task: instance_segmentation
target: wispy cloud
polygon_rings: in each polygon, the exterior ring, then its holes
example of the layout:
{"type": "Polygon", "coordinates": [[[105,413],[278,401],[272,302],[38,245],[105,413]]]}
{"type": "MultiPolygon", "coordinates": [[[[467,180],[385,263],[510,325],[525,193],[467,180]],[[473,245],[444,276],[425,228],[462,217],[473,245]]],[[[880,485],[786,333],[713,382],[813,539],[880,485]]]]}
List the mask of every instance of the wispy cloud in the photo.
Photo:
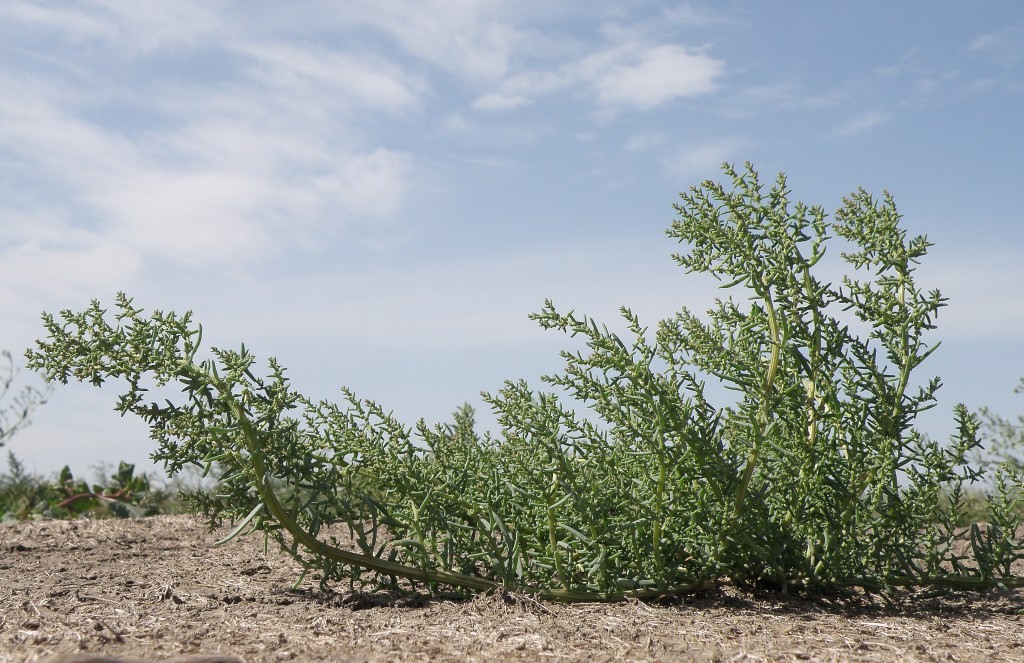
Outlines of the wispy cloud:
{"type": "Polygon", "coordinates": [[[1024,27],[1011,24],[994,31],[981,34],[977,36],[968,43],[967,50],[992,57],[997,64],[1004,66],[1011,66],[1020,63],[1024,58],[1024,47],[1022,43],[1024,39],[1024,27]]]}
{"type": "Polygon", "coordinates": [[[1024,293],[1018,285],[1024,278],[1024,267],[1017,252],[990,250],[982,254],[937,247],[933,255],[921,264],[921,282],[940,289],[943,295],[949,298],[948,306],[941,310],[938,323],[939,333],[945,338],[1003,341],[1019,339],[1024,335],[1024,293]]]}
{"type": "Polygon", "coordinates": [[[549,70],[528,72],[511,76],[501,82],[496,91],[488,92],[477,99],[473,107],[482,110],[506,110],[528,104],[538,97],[566,89],[582,90],[597,106],[605,109],[628,108],[647,110],[676,99],[696,97],[714,92],[725,67],[725,63],[700,50],[689,49],[679,44],[646,44],[626,43],[603,49],[549,70]]]}
{"type": "MultiPolygon", "coordinates": [[[[221,265],[253,264],[295,246],[310,246],[310,233],[339,237],[352,229],[366,231],[400,213],[416,164],[409,152],[368,142],[357,127],[381,114],[415,113],[426,86],[422,79],[381,58],[275,41],[248,41],[226,31],[208,35],[200,47],[229,65],[226,84],[205,79],[140,81],[76,70],[71,77],[63,67],[32,75],[0,65],[0,146],[14,181],[31,172],[34,182],[50,182],[53,192],[44,200],[23,195],[6,202],[9,214],[38,215],[54,205],[78,210],[75,216],[62,215],[66,237],[80,239],[82,256],[98,256],[96,246],[76,231],[91,226],[104,236],[118,237],[119,247],[135,258],[106,263],[134,269],[149,256],[186,264],[221,265]],[[132,109],[145,122],[119,126],[98,120],[97,105],[104,110],[132,109]],[[92,85],[106,92],[97,98],[92,85]]],[[[24,2],[5,7],[9,17],[56,32],[69,41],[61,47],[72,59],[82,38],[118,40],[125,25],[141,30],[168,11],[163,4],[147,14],[129,3],[103,2],[94,20],[69,11],[48,10],[24,2]]],[[[203,12],[197,9],[152,42],[137,44],[140,49],[196,37],[188,26],[203,12]]],[[[130,50],[90,46],[85,58],[98,58],[105,68],[129,67],[130,50]]],[[[53,253],[50,260],[75,263],[67,255],[53,253]]],[[[18,258],[7,249],[2,251],[4,263],[18,258]]],[[[56,278],[64,269],[48,270],[56,278]]]]}
{"type": "Polygon", "coordinates": [[[472,106],[473,110],[492,111],[504,111],[513,109],[530,104],[531,100],[527,96],[507,93],[509,92],[490,92],[479,97],[473,101],[472,106]]]}
{"type": "Polygon", "coordinates": [[[0,6],[0,18],[9,23],[41,31],[55,32],[65,37],[76,41],[92,38],[110,38],[115,31],[108,21],[86,10],[61,7],[43,6],[33,2],[12,0],[0,6]]]}
{"type": "Polygon", "coordinates": [[[474,80],[494,80],[504,75],[515,51],[527,37],[500,3],[483,3],[470,0],[396,0],[389,2],[374,0],[358,0],[346,4],[343,12],[331,7],[325,11],[324,20],[335,23],[368,26],[385,34],[410,55],[440,68],[474,80]]]}
{"type": "Polygon", "coordinates": [[[667,141],[667,137],[665,133],[658,131],[650,131],[632,135],[625,143],[625,149],[632,152],[645,150],[662,145],[667,141]]]}
{"type": "Polygon", "coordinates": [[[266,91],[271,91],[277,96],[300,95],[305,100],[315,97],[313,109],[328,110],[332,101],[341,107],[354,105],[362,108],[395,112],[415,107],[427,86],[423,80],[407,73],[397,65],[382,59],[323,48],[309,48],[281,42],[241,43],[232,50],[246,57],[244,67],[250,81],[261,83],[266,91]]]}
{"type": "Polygon", "coordinates": [[[735,16],[715,11],[705,7],[698,7],[689,2],[683,2],[666,9],[661,13],[662,18],[670,23],[686,28],[708,28],[716,26],[735,24],[738,20],[735,16]]]}
{"type": "Polygon", "coordinates": [[[497,345],[530,345],[560,340],[554,335],[542,332],[528,316],[550,298],[560,306],[590,315],[616,329],[620,323],[619,306],[628,305],[649,324],[673,314],[682,304],[702,311],[720,294],[717,281],[696,277],[685,293],[648,286],[678,276],[679,268],[664,254],[658,260],[638,259],[638,246],[594,242],[586,246],[535,248],[527,252],[513,250],[485,256],[467,255],[417,269],[415,275],[371,268],[365,276],[375,284],[374,289],[352,288],[350,280],[335,273],[317,274],[315,279],[286,275],[233,305],[239,308],[238,322],[239,328],[224,332],[229,337],[281,336],[317,343],[328,341],[380,351],[390,347],[416,351],[453,351],[497,345]],[[247,310],[266,300],[277,301],[276,316],[258,330],[243,328],[247,310]],[[607,269],[607,264],[631,264],[628,270],[607,269]]]}
{"type": "Polygon", "coordinates": [[[147,15],[139,3],[94,3],[84,6],[0,2],[0,38],[11,52],[32,53],[28,59],[0,58],[0,308],[21,313],[4,322],[4,342],[13,350],[38,334],[38,310],[72,306],[126,287],[137,292],[199,273],[208,281],[250,282],[262,267],[302,255],[323,254],[344,245],[369,246],[378,251],[407,242],[411,228],[401,220],[410,192],[430,177],[404,144],[390,145],[372,128],[384,121],[406,122],[420,114],[430,88],[420,75],[382,56],[253,32],[241,33],[217,19],[196,28],[187,12],[176,22],[164,14],[189,3],[156,3],[147,15]],[[15,38],[46,34],[47,53],[13,42],[15,38]],[[164,76],[138,77],[139,62],[170,69],[164,76]],[[165,26],[149,26],[147,21],[169,18],[165,26]]]}
{"type": "Polygon", "coordinates": [[[595,73],[594,86],[600,103],[611,106],[630,106],[642,109],[647,109],[662,105],[669,100],[699,96],[712,92],[716,89],[715,81],[724,71],[724,63],[700,51],[690,51],[679,45],[659,45],[624,57],[622,61],[595,73]]]}
{"type": "Polygon", "coordinates": [[[849,136],[863,133],[875,128],[886,122],[889,118],[889,114],[878,111],[869,111],[851,118],[841,124],[835,129],[835,133],[840,136],[849,136]]]}
{"type": "Polygon", "coordinates": [[[566,67],[551,71],[533,71],[513,75],[502,81],[497,90],[483,94],[472,103],[475,110],[507,110],[532,103],[535,98],[565,88],[579,81],[579,76],[566,67]]]}
{"type": "Polygon", "coordinates": [[[823,111],[833,109],[841,105],[846,100],[857,95],[859,86],[848,85],[820,90],[811,90],[804,84],[789,79],[766,83],[758,83],[740,88],[731,95],[729,102],[725,109],[727,115],[733,117],[746,117],[762,113],[766,110],[805,111],[823,111]]]}
{"type": "Polygon", "coordinates": [[[981,64],[983,70],[979,73],[975,73],[970,85],[973,92],[1008,91],[1014,94],[1024,89],[1024,82],[1021,71],[1024,60],[1024,28],[1020,25],[1008,25],[998,30],[978,35],[967,44],[967,51],[973,60],[981,64]]]}
{"type": "Polygon", "coordinates": [[[11,0],[0,5],[0,19],[24,29],[54,34],[77,43],[94,40],[111,44],[116,43],[119,49],[132,53],[148,52],[172,44],[191,43],[216,32],[223,26],[217,13],[204,3],[186,2],[165,3],[148,0],[84,0],[73,5],[56,6],[23,0],[11,0]]]}
{"type": "Polygon", "coordinates": [[[142,268],[141,256],[119,238],[71,223],[65,211],[56,206],[34,209],[24,212],[5,207],[0,223],[0,309],[10,313],[3,320],[3,342],[8,350],[17,351],[19,345],[27,345],[38,333],[38,314],[43,306],[53,309],[80,304],[100,293],[114,292],[137,278],[142,268]]]}
{"type": "Polygon", "coordinates": [[[674,177],[684,180],[701,180],[718,172],[722,163],[734,161],[737,153],[749,147],[748,142],[741,138],[733,136],[694,146],[684,147],[669,156],[663,161],[668,172],[674,177]]]}

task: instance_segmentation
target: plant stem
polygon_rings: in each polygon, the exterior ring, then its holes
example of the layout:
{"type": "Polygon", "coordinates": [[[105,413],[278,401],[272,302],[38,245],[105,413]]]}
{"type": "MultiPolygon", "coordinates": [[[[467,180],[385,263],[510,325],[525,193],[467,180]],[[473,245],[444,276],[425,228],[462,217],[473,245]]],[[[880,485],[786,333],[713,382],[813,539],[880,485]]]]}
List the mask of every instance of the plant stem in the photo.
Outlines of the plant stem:
{"type": "Polygon", "coordinates": [[[769,367],[762,385],[761,403],[755,421],[753,447],[745,465],[744,472],[738,488],[733,513],[733,519],[740,518],[747,490],[757,464],[761,447],[769,422],[773,387],[779,365],[781,341],[771,289],[763,283],[754,287],[765,303],[770,335],[771,351],[769,367]]]}

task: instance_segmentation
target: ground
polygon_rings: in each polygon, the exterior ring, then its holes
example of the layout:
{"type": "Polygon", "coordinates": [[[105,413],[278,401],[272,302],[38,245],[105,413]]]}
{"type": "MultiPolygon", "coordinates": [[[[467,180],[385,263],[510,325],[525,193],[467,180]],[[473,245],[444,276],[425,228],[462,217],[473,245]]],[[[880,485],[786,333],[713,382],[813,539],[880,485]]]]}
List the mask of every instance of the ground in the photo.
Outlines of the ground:
{"type": "Polygon", "coordinates": [[[566,605],[538,602],[509,595],[492,595],[458,601],[321,591],[312,579],[291,591],[300,569],[290,557],[272,549],[264,555],[262,537],[239,538],[223,547],[212,547],[217,537],[191,516],[166,516],[135,520],[43,521],[0,526],[0,661],[100,661],[100,655],[136,661],[391,661],[395,660],[690,661],[1024,661],[1024,591],[930,598],[889,604],[861,599],[841,602],[745,592],[727,587],[663,606],[641,603],[566,605]]]}

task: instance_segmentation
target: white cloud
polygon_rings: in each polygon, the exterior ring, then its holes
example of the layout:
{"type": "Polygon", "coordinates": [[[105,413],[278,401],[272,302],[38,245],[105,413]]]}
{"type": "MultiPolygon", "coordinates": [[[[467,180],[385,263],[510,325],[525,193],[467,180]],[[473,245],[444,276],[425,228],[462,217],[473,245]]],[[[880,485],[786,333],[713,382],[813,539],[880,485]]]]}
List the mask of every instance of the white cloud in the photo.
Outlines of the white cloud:
{"type": "Polygon", "coordinates": [[[220,15],[212,10],[211,3],[183,1],[175,2],[166,2],[162,0],[92,0],[93,6],[108,10],[118,23],[118,29],[115,39],[119,45],[130,44],[141,51],[148,51],[175,44],[191,44],[203,38],[222,34],[223,26],[220,15]]]}
{"type": "MultiPolygon", "coordinates": [[[[363,232],[393,232],[386,226],[372,228],[400,214],[416,163],[406,151],[375,146],[356,125],[375,120],[379,113],[415,113],[426,86],[422,79],[381,58],[275,41],[246,41],[224,31],[202,46],[229,62],[225,83],[169,77],[152,81],[123,80],[95,68],[85,68],[85,78],[67,76],[64,67],[33,75],[0,65],[0,152],[6,156],[0,164],[13,181],[27,180],[53,188],[46,198],[21,194],[4,204],[25,217],[42,215],[47,206],[75,210],[75,221],[64,221],[68,229],[91,227],[99,234],[117,237],[120,250],[132,252],[133,260],[108,262],[132,267],[150,255],[181,263],[234,268],[298,247],[323,246],[310,237],[339,238],[354,229],[363,232]],[[96,119],[124,108],[141,110],[146,122],[140,127],[111,125],[96,119]],[[99,99],[91,91],[102,86],[105,91],[99,99]]],[[[110,9],[98,25],[117,31],[120,19],[137,26],[168,11],[155,6],[150,15],[125,3],[102,3],[110,9]]],[[[112,49],[100,55],[105,68],[121,66],[127,54],[112,49]]],[[[66,33],[75,29],[70,11],[46,19],[63,25],[66,33]]],[[[88,238],[69,231],[86,257],[94,253],[88,238]]],[[[65,43],[62,47],[70,64],[78,46],[65,43]]],[[[75,34],[100,34],[102,30],[82,27],[75,34]]],[[[0,248],[1,260],[13,258],[0,248]]]]}
{"type": "Polygon", "coordinates": [[[383,149],[378,149],[368,153],[349,155],[341,159],[322,176],[314,179],[312,183],[316,190],[325,194],[327,200],[340,200],[347,211],[361,217],[388,219],[397,216],[404,202],[404,196],[414,163],[410,154],[383,149]]]}
{"type": "Polygon", "coordinates": [[[502,111],[509,110],[530,104],[530,99],[524,96],[497,92],[484,94],[472,102],[472,107],[474,110],[495,111],[502,111]]]}
{"type": "Polygon", "coordinates": [[[494,80],[504,75],[515,50],[526,36],[514,25],[502,4],[472,0],[394,0],[386,3],[375,0],[361,0],[347,3],[343,11],[329,10],[339,22],[368,25],[385,33],[408,53],[443,69],[477,80],[494,80]]]}
{"type": "Polygon", "coordinates": [[[592,316],[613,328],[619,327],[618,307],[626,304],[650,324],[673,314],[683,304],[703,311],[719,293],[716,281],[695,277],[683,295],[671,289],[649,287],[651,283],[672,282],[680,271],[665,254],[651,261],[648,242],[621,241],[524,251],[506,250],[484,256],[467,255],[401,272],[370,268],[358,283],[342,271],[297,277],[283,273],[275,282],[232,303],[238,313],[221,312],[222,323],[233,327],[222,333],[255,343],[254,335],[284,337],[310,344],[332,343],[378,351],[389,348],[430,352],[555,342],[562,345],[565,339],[543,331],[527,316],[540,308],[547,297],[559,306],[592,316]],[[248,317],[260,301],[277,301],[276,316],[255,329],[248,317]],[[373,289],[361,286],[363,282],[373,282],[373,289]],[[618,264],[623,268],[607,269],[609,264],[618,264]]]}
{"type": "Polygon", "coordinates": [[[299,94],[304,98],[315,97],[318,105],[339,105],[354,104],[361,107],[394,112],[415,107],[426,86],[422,80],[408,74],[399,67],[383,60],[323,49],[304,48],[289,44],[260,42],[240,44],[235,50],[247,57],[246,69],[251,79],[258,81],[275,94],[299,94]]]}
{"type": "Polygon", "coordinates": [[[78,41],[91,38],[109,38],[113,33],[109,23],[89,12],[80,9],[60,8],[42,5],[27,1],[11,0],[0,5],[0,19],[7,23],[61,33],[67,38],[78,41]]]}
{"type": "Polygon", "coordinates": [[[236,172],[222,171],[201,172],[193,171],[177,172],[149,169],[123,176],[119,186],[98,187],[84,195],[85,199],[103,213],[110,233],[122,238],[125,243],[139,251],[186,264],[201,263],[212,265],[256,258],[271,250],[270,231],[272,226],[260,212],[272,203],[273,189],[267,190],[266,183],[257,177],[236,172]]]}
{"type": "Polygon", "coordinates": [[[1014,93],[1024,89],[1020,66],[1024,61],[1024,29],[1019,25],[1008,25],[998,30],[977,36],[968,44],[967,49],[973,57],[970,59],[981,62],[982,69],[974,75],[969,87],[973,92],[1007,92],[1014,93]]]}
{"type": "Polygon", "coordinates": [[[710,174],[718,172],[722,163],[735,161],[734,156],[739,151],[748,147],[747,142],[737,137],[729,137],[720,140],[683,148],[678,152],[665,159],[665,167],[672,176],[684,180],[702,180],[710,174]]]}
{"type": "Polygon", "coordinates": [[[398,151],[379,149],[359,151],[320,142],[316,126],[296,129],[291,135],[275,134],[258,116],[241,115],[232,122],[206,124],[202,116],[190,120],[195,123],[133,141],[113,131],[94,126],[39,96],[31,96],[31,86],[20,86],[24,94],[15,96],[17,103],[0,103],[0,144],[30,170],[58,187],[58,199],[70,206],[84,205],[99,226],[133,250],[188,264],[200,262],[210,265],[257,261],[264,255],[289,248],[289,235],[305,236],[317,219],[329,219],[341,227],[357,227],[396,215],[403,202],[412,163],[409,156],[398,151]],[[300,223],[299,229],[287,228],[290,223],[300,223]]]}
{"type": "Polygon", "coordinates": [[[724,63],[700,52],[690,52],[678,45],[663,45],[644,50],[620,64],[616,64],[597,74],[594,86],[599,100],[603,105],[619,106],[631,106],[642,109],[653,108],[673,99],[698,96],[715,91],[715,80],[723,73],[724,63]]]}
{"type": "Polygon", "coordinates": [[[0,222],[0,310],[7,312],[4,319],[2,345],[12,351],[27,346],[39,333],[39,314],[44,308],[51,310],[78,305],[99,293],[111,293],[137,278],[142,268],[141,257],[120,239],[75,226],[58,210],[33,210],[28,214],[5,208],[0,222]]]}
{"type": "Polygon", "coordinates": [[[1002,41],[1001,36],[995,33],[984,33],[971,40],[968,45],[968,50],[977,50],[975,51],[989,50],[999,45],[1002,41]]]}
{"type": "Polygon", "coordinates": [[[1024,266],[1018,253],[991,249],[982,255],[950,248],[935,247],[919,269],[919,282],[938,289],[949,299],[948,306],[941,310],[938,321],[938,333],[941,338],[948,338],[1002,341],[1024,338],[1024,291],[1018,285],[1024,281],[1024,266]]]}
{"type": "Polygon", "coordinates": [[[625,145],[626,151],[641,151],[662,145],[666,142],[667,136],[662,132],[649,132],[640,133],[630,136],[625,145]]]}
{"type": "Polygon", "coordinates": [[[1024,55],[1024,48],[1021,44],[1024,33],[1020,25],[1007,25],[999,30],[979,35],[968,43],[967,50],[980,54],[984,54],[992,58],[998,64],[1004,66],[1011,66],[1019,63],[1024,55]]]}
{"type": "Polygon", "coordinates": [[[532,103],[533,98],[551,93],[577,83],[580,77],[578,72],[573,71],[573,66],[565,66],[553,71],[534,71],[517,74],[509,77],[501,82],[498,91],[484,94],[473,103],[473,108],[480,110],[505,110],[532,103]]]}
{"type": "Polygon", "coordinates": [[[698,8],[687,2],[683,2],[662,12],[663,19],[685,28],[709,28],[721,24],[733,24],[737,19],[733,16],[717,13],[704,7],[698,8]]]}
{"type": "Polygon", "coordinates": [[[869,111],[851,118],[836,128],[835,133],[841,136],[847,136],[859,134],[869,131],[884,123],[889,119],[889,114],[877,111],[869,111]]]}
{"type": "Polygon", "coordinates": [[[474,108],[481,110],[505,110],[525,105],[537,97],[570,88],[588,88],[597,104],[606,109],[629,107],[645,110],[660,106],[672,100],[709,94],[716,89],[716,80],[724,73],[724,63],[702,52],[688,50],[682,46],[669,44],[657,45],[626,43],[606,48],[548,70],[532,71],[510,76],[500,83],[497,90],[480,96],[474,103],[474,108]]]}
{"type": "Polygon", "coordinates": [[[135,53],[152,51],[172,44],[190,43],[219,29],[221,25],[217,15],[205,3],[191,2],[162,2],[158,0],[84,0],[73,5],[57,5],[21,0],[10,0],[0,5],[0,19],[26,28],[57,33],[75,42],[94,40],[116,45],[119,49],[135,53]]]}
{"type": "Polygon", "coordinates": [[[729,107],[730,115],[741,117],[762,112],[766,108],[786,110],[802,110],[819,111],[837,107],[844,101],[856,95],[858,91],[857,86],[849,85],[814,93],[807,91],[804,86],[793,81],[784,81],[775,83],[751,85],[738,91],[729,107]]]}
{"type": "MultiPolygon", "coordinates": [[[[123,284],[126,275],[136,274],[140,267],[139,257],[120,241],[90,233],[77,239],[73,245],[66,239],[58,243],[34,240],[10,246],[3,254],[0,278],[4,283],[17,285],[6,292],[16,292],[25,301],[59,298],[64,299],[70,296],[80,297],[98,291],[108,291],[123,284]]],[[[76,229],[65,226],[62,230],[74,234],[76,229]]]]}
{"type": "Polygon", "coordinates": [[[133,148],[131,142],[116,134],[105,134],[102,130],[64,110],[73,94],[61,89],[60,85],[43,80],[22,77],[0,70],[0,85],[6,92],[0,96],[0,145],[8,154],[15,155],[24,163],[32,163],[43,168],[46,175],[60,171],[60,176],[78,182],[93,175],[97,171],[115,170],[130,157],[133,148]]]}

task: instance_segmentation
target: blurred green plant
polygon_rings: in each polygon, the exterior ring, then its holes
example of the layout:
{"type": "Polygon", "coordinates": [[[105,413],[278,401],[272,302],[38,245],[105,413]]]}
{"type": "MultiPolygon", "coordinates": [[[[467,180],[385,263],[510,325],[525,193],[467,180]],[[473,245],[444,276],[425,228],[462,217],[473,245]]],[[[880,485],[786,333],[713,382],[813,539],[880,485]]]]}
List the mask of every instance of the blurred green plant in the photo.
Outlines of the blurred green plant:
{"type": "Polygon", "coordinates": [[[34,510],[38,508],[42,511],[47,505],[46,498],[49,486],[43,478],[29,473],[25,469],[24,464],[17,458],[13,452],[8,452],[8,471],[0,475],[0,520],[5,522],[13,520],[23,520],[31,518],[34,510]]]}
{"type": "Polygon", "coordinates": [[[119,293],[112,319],[96,300],[85,311],[43,315],[47,336],[27,356],[49,380],[127,381],[116,410],[143,417],[159,447],[154,455],[172,474],[189,465],[222,469],[214,493],[194,503],[214,525],[228,519],[238,525],[225,541],[248,529],[275,541],[328,583],[345,579],[359,586],[465,593],[501,587],[550,599],[581,601],[667,596],[729,581],[743,585],[828,591],[924,586],[980,589],[1024,584],[1010,568],[1023,554],[1016,537],[1020,478],[998,471],[985,525],[960,528],[965,487],[984,476],[965,459],[978,445],[978,419],[956,405],[957,431],[942,445],[912,428],[917,415],[934,405],[939,378],[917,383],[914,372],[936,348],[925,340],[945,299],[920,288],[913,275],[929,244],[924,237],[907,238],[891,196],[878,200],[861,190],[848,197],[830,222],[822,208],[793,202],[783,174],[767,189],[749,163],[741,173],[726,165],[729,188],[708,180],[683,195],[668,235],[687,247],[675,260],[689,272],[707,272],[744,298],[717,300],[705,320],[684,309],[651,332],[625,307],[626,341],[588,317],[560,312],[550,301],[533,317],[542,327],[582,338],[587,350],[565,351],[565,372],[543,379],[575,403],[516,381],[485,397],[501,425],[500,437],[477,434],[472,409],[462,408],[448,424],[406,426],[381,407],[344,389],[342,403],[312,402],[290,388],[284,369],[271,357],[268,377],[254,375],[252,353],[214,348],[200,360],[202,330],[187,313],[144,312],[119,293]],[[854,274],[837,286],[821,280],[819,264],[836,236],[850,249],[840,254],[854,274]],[[735,403],[715,406],[706,396],[705,381],[714,380],[736,393],[735,403]],[[184,391],[179,401],[147,402],[147,390],[173,383],[184,391]],[[340,528],[350,535],[355,549],[342,548],[340,528]],[[868,329],[865,337],[851,331],[851,323],[868,329]]]}
{"type": "MultiPolygon", "coordinates": [[[[29,425],[32,412],[40,405],[45,403],[46,393],[31,386],[26,386],[17,394],[13,396],[13,400],[7,405],[0,408],[0,448],[4,445],[15,433],[29,425]]],[[[4,350],[0,352],[0,404],[9,396],[11,387],[16,378],[18,371],[14,364],[12,354],[8,351],[4,350]]]]}
{"type": "Polygon", "coordinates": [[[121,461],[114,473],[91,484],[75,477],[67,465],[54,477],[49,479],[26,471],[24,465],[13,453],[8,452],[8,471],[0,475],[0,519],[7,521],[34,519],[87,517],[95,518],[114,517],[125,518],[184,512],[184,505],[178,498],[175,488],[165,487],[153,488],[146,473],[136,475],[134,465],[121,461]]]}
{"type": "Polygon", "coordinates": [[[158,512],[157,506],[149,502],[150,486],[149,479],[145,474],[135,475],[134,465],[121,461],[116,471],[107,482],[90,484],[85,481],[74,477],[69,467],[65,466],[59,474],[56,484],[55,498],[60,500],[49,507],[54,516],[76,515],[105,508],[112,515],[119,517],[154,515],[158,512]]]}
{"type": "MultiPolygon", "coordinates": [[[[981,462],[988,465],[999,464],[1004,464],[1019,474],[1024,474],[1024,415],[1018,415],[1015,420],[1000,415],[989,408],[983,407],[980,411],[983,435],[986,445],[985,453],[980,456],[981,462]]],[[[1015,389],[1015,393],[1024,393],[1024,377],[1015,389]]]]}

